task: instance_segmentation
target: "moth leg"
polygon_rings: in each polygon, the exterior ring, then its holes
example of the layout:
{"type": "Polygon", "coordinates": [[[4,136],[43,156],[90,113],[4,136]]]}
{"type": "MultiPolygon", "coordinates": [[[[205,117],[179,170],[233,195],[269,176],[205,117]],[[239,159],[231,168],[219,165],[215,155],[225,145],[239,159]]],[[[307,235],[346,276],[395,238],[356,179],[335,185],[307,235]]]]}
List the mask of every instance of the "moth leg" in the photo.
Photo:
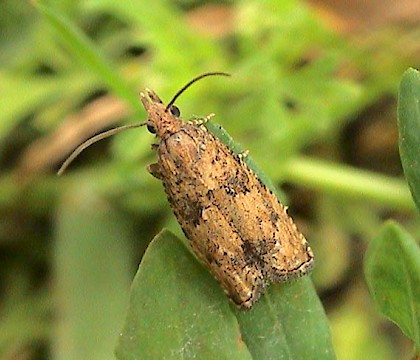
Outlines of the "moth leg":
{"type": "Polygon", "coordinates": [[[238,154],[238,157],[242,160],[246,158],[246,156],[247,158],[249,154],[249,150],[246,150],[238,154]]]}
{"type": "Polygon", "coordinates": [[[151,144],[151,149],[155,151],[157,151],[159,147],[159,144],[151,144]]]}
{"type": "Polygon", "coordinates": [[[187,122],[187,123],[191,125],[195,125],[197,126],[202,125],[209,121],[211,118],[215,116],[215,114],[214,113],[210,113],[210,114],[204,117],[194,117],[187,122]]]}
{"type": "Polygon", "coordinates": [[[149,164],[147,167],[148,172],[153,176],[158,179],[161,180],[163,179],[163,173],[162,173],[160,165],[157,163],[151,163],[153,164],[149,164]]]}

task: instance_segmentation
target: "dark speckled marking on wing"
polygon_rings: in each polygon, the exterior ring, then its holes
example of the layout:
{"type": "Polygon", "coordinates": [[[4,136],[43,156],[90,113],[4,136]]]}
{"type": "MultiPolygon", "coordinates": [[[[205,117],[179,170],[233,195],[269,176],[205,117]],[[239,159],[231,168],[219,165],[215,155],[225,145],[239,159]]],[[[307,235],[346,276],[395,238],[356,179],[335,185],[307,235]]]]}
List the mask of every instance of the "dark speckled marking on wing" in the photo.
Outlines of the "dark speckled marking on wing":
{"type": "Polygon", "coordinates": [[[158,149],[159,162],[167,195],[172,208],[195,252],[219,281],[231,299],[237,304],[245,308],[250,308],[258,299],[270,281],[283,281],[307,273],[313,263],[313,254],[308,244],[274,194],[264,185],[238,156],[206,130],[197,126],[185,124],[178,131],[162,141],[158,149]]]}

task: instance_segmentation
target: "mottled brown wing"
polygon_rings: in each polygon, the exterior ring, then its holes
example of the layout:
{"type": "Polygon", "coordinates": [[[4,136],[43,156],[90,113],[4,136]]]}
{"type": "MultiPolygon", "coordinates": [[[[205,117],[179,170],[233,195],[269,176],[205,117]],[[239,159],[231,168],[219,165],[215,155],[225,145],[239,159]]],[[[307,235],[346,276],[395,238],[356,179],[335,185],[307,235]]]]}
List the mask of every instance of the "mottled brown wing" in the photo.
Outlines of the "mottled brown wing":
{"type": "Polygon", "coordinates": [[[193,125],[185,125],[180,131],[161,141],[159,148],[159,164],[168,198],[174,212],[192,246],[193,250],[217,279],[232,300],[241,307],[250,308],[270,281],[281,281],[306,273],[313,262],[312,252],[304,238],[275,196],[271,192],[253,173],[237,155],[206,130],[193,125]]]}
{"type": "MultiPolygon", "coordinates": [[[[292,219],[287,215],[285,207],[279,203],[277,198],[255,175],[241,159],[222,143],[217,138],[209,142],[215,144],[214,149],[216,153],[216,158],[223,159],[213,166],[212,173],[221,174],[217,176],[219,187],[213,192],[214,198],[214,205],[218,207],[223,215],[234,228],[244,243],[242,247],[246,257],[253,259],[258,262],[270,279],[274,281],[281,281],[306,273],[313,262],[313,254],[306,240],[296,227],[292,219]],[[223,169],[231,169],[231,171],[223,171],[223,169]]],[[[210,133],[208,137],[213,137],[210,133]]]]}

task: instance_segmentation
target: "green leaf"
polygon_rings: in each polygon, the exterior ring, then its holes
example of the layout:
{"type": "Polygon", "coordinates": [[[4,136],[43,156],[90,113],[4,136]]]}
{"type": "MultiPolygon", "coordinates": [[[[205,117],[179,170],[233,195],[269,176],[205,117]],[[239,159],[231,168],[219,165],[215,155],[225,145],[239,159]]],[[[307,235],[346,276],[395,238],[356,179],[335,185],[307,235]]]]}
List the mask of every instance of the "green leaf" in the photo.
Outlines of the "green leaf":
{"type": "Polygon", "coordinates": [[[163,231],[151,242],[143,258],[132,286],[130,302],[126,322],[116,350],[117,358],[123,360],[138,359],[252,359],[241,337],[239,327],[222,291],[216,281],[204,270],[178,238],[168,231],[163,231]]]}
{"type": "Polygon", "coordinates": [[[401,80],[399,94],[398,116],[399,136],[399,146],[401,159],[405,175],[418,210],[420,210],[420,76],[419,72],[413,69],[408,69],[404,74],[401,80]]]}
{"type": "Polygon", "coordinates": [[[398,325],[404,333],[414,341],[419,352],[420,350],[420,248],[413,238],[394,222],[388,222],[384,226],[378,237],[373,240],[367,251],[364,264],[366,280],[373,298],[380,312],[398,325]]]}
{"type": "Polygon", "coordinates": [[[122,360],[143,359],[252,359],[334,359],[327,322],[324,312],[308,277],[292,283],[273,285],[260,301],[249,311],[239,311],[231,304],[214,278],[199,263],[181,241],[168,231],[163,231],[150,244],[144,256],[132,286],[130,303],[126,323],[120,337],[116,352],[118,359],[122,360]]]}
{"type": "Polygon", "coordinates": [[[245,312],[237,310],[236,314],[240,325],[243,338],[255,359],[335,359],[330,336],[330,329],[321,303],[309,277],[305,277],[297,281],[279,284],[272,284],[267,293],[263,295],[259,303],[255,305],[251,311],[245,312]]]}

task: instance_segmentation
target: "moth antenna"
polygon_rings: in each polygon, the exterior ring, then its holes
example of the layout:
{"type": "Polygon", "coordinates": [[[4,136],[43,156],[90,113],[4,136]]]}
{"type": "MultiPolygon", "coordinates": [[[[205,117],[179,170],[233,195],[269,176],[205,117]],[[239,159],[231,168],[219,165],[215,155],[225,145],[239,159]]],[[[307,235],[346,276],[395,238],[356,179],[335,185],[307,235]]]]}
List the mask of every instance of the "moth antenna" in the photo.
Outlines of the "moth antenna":
{"type": "Polygon", "coordinates": [[[175,102],[178,97],[195,82],[205,77],[210,76],[215,76],[219,75],[224,76],[231,76],[230,74],[223,72],[208,72],[194,78],[185,85],[176,93],[172,99],[168,104],[165,109],[166,112],[175,102]]]}
{"type": "Polygon", "coordinates": [[[142,123],[133,124],[121,126],[101,133],[94,136],[85,141],[81,144],[69,155],[61,166],[57,173],[58,176],[61,176],[71,163],[88,147],[97,142],[101,140],[112,136],[123,131],[130,129],[135,128],[146,125],[146,121],[142,123]]]}

